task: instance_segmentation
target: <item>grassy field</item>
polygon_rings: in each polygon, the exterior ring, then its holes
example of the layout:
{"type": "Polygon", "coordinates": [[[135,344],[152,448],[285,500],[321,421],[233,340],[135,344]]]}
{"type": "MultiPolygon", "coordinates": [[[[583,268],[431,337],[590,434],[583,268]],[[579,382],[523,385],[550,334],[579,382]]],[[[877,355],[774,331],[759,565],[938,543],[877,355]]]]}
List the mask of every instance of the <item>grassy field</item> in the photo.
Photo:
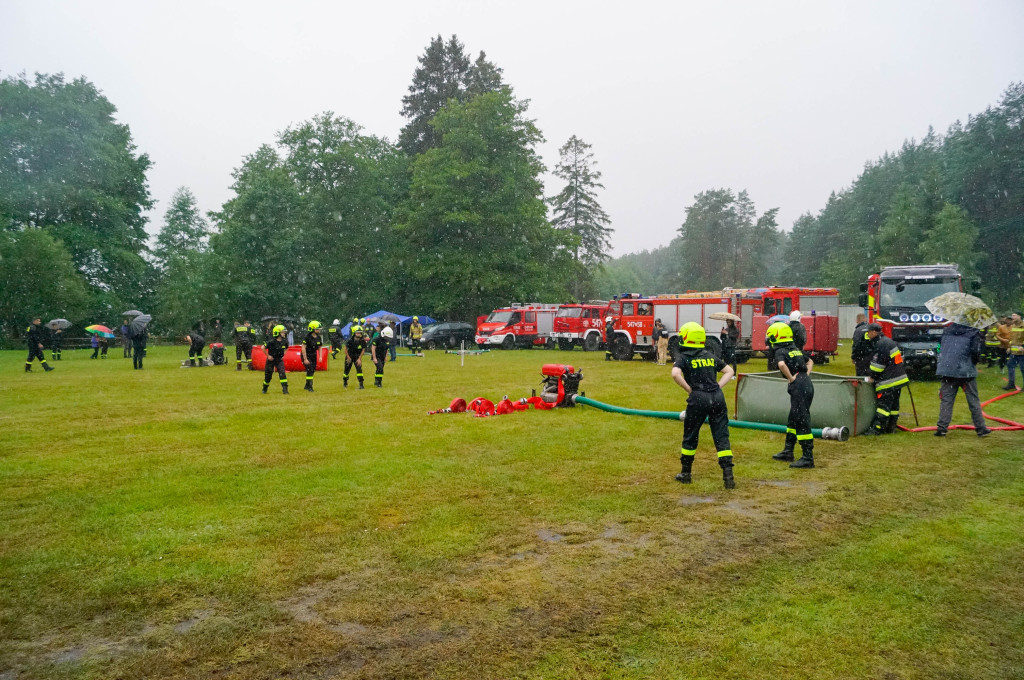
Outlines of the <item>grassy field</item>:
{"type": "MultiPolygon", "coordinates": [[[[615,405],[664,410],[682,409],[685,396],[662,366],[603,362],[603,353],[521,351],[460,358],[437,352],[388,364],[383,388],[343,389],[339,362],[317,377],[315,395],[301,391],[301,375],[292,374],[292,395],[260,394],[262,375],[225,368],[181,369],[184,348],[152,348],[145,371],[133,371],[128,359],[89,360],[87,351],[69,352],[53,373],[22,374],[24,351],[0,354],[0,680],[27,678],[867,678],[1024,678],[1024,432],[997,432],[985,440],[959,430],[940,440],[924,433],[818,443],[815,470],[797,471],[769,459],[781,447],[782,435],[733,429],[737,490],[725,492],[706,429],[689,488],[675,482],[682,425],[579,408],[487,418],[424,414],[459,397],[529,396],[546,361],[583,365],[586,395],[615,405]]],[[[913,390],[923,424],[935,424],[938,384],[918,383],[913,390]]],[[[987,412],[1024,422],[1024,395],[994,403],[987,412]]],[[[1003,379],[990,369],[978,379],[983,399],[999,394],[1003,379]]],[[[954,422],[969,422],[965,404],[958,403],[954,422]]],[[[822,370],[850,374],[848,360],[822,370]]]]}

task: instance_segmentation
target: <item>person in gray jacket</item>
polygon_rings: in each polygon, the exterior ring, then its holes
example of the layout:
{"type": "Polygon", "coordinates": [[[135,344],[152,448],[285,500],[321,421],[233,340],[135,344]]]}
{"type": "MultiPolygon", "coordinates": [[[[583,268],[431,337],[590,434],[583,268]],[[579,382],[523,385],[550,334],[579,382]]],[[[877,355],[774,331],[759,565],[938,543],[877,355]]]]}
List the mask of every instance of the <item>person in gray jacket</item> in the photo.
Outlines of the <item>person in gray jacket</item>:
{"type": "Polygon", "coordinates": [[[978,330],[964,325],[954,323],[944,329],[940,344],[940,352],[937,363],[936,374],[941,380],[940,393],[941,405],[935,436],[946,436],[952,417],[952,413],[957,393],[960,389],[964,391],[977,435],[984,438],[993,431],[987,427],[981,408],[976,380],[977,374],[976,364],[980,360],[982,345],[982,336],[978,330]]]}

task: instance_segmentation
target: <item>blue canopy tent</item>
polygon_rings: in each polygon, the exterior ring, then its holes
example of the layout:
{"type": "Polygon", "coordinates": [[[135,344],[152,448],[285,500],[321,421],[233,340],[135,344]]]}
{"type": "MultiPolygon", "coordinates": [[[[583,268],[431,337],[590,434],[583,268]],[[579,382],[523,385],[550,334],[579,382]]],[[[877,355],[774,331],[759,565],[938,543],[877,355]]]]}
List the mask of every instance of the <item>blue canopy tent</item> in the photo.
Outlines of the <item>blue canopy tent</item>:
{"type": "MultiPolygon", "coordinates": [[[[366,318],[368,323],[384,321],[385,322],[394,321],[398,327],[400,335],[405,335],[412,322],[412,316],[406,316],[390,312],[386,310],[380,310],[372,314],[369,314],[362,318],[366,318]]],[[[430,324],[437,323],[437,320],[431,317],[423,315],[419,315],[420,323],[425,326],[430,324]]],[[[350,333],[351,321],[342,327],[340,331],[344,337],[349,337],[350,333]]]]}

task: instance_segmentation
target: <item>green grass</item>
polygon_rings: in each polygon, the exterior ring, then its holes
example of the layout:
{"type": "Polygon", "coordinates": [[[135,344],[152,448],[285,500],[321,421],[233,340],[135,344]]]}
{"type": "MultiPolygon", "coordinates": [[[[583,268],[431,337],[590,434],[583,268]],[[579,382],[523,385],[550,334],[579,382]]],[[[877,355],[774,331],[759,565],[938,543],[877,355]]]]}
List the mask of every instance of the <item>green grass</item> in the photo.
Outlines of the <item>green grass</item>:
{"type": "MultiPolygon", "coordinates": [[[[1024,538],[1024,432],[998,432],[984,440],[957,430],[941,441],[925,433],[818,443],[815,470],[798,472],[771,460],[783,436],[759,431],[732,430],[738,489],[725,492],[706,429],[688,489],[675,483],[682,426],[668,421],[620,416],[583,408],[485,418],[424,414],[458,397],[529,396],[546,361],[582,365],[587,396],[618,405],[663,410],[682,409],[685,396],[661,366],[603,362],[603,353],[521,351],[460,358],[436,352],[387,365],[384,388],[367,390],[341,389],[340,362],[316,378],[316,394],[303,393],[301,374],[291,374],[292,395],[260,394],[262,375],[225,368],[181,369],[182,348],[152,348],[144,372],[133,371],[127,359],[88,360],[88,351],[67,352],[54,373],[22,374],[24,352],[0,352],[0,658],[0,678],[417,678],[1024,678],[1024,538]]],[[[922,424],[935,424],[938,384],[918,383],[913,387],[922,424]]],[[[986,409],[992,414],[1024,422],[1024,397],[1016,395],[986,409]]],[[[986,370],[978,381],[983,399],[1000,393],[1001,377],[986,370]]],[[[953,422],[969,422],[965,403],[958,403],[953,422]]],[[[821,370],[850,373],[848,360],[821,370]]]]}

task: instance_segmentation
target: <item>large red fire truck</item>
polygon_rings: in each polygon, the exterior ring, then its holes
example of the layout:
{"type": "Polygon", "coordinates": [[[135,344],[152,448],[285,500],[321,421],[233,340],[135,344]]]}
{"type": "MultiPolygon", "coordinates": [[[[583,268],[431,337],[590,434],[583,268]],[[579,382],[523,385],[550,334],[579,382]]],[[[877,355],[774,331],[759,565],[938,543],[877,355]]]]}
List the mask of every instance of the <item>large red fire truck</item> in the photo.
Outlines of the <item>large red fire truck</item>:
{"type": "MultiPolygon", "coordinates": [[[[882,268],[880,272],[870,275],[867,283],[861,284],[860,305],[868,309],[869,321],[881,325],[884,333],[896,342],[909,368],[934,371],[937,360],[939,340],[948,321],[929,312],[923,303],[946,292],[963,290],[963,281],[957,265],[936,264],[930,265],[896,266],[882,268]]],[[[970,281],[972,291],[979,290],[980,282],[970,281]]]]}
{"type": "Polygon", "coordinates": [[[560,305],[553,321],[553,335],[560,350],[571,350],[576,346],[581,346],[584,351],[596,351],[600,348],[603,341],[604,318],[610,313],[610,303],[606,301],[591,301],[583,304],[566,304],[560,305]]]}
{"type": "Polygon", "coordinates": [[[656,353],[652,335],[655,320],[660,318],[669,333],[669,346],[674,355],[678,345],[678,328],[691,320],[708,329],[708,348],[721,357],[721,345],[717,335],[727,322],[710,319],[711,313],[728,312],[741,318],[737,325],[741,334],[736,347],[737,362],[744,362],[755,354],[766,352],[765,333],[770,318],[776,315],[788,315],[794,310],[800,310],[807,333],[805,349],[817,363],[827,363],[829,357],[835,355],[838,344],[838,323],[839,301],[837,288],[762,287],[742,289],[727,288],[717,291],[646,297],[634,294],[619,296],[611,303],[611,313],[615,320],[615,336],[612,341],[613,358],[629,361],[637,353],[648,359],[655,358],[656,353]]]}
{"type": "Polygon", "coordinates": [[[537,345],[547,347],[554,346],[554,340],[552,336],[553,321],[559,305],[555,304],[529,303],[513,303],[508,307],[496,309],[482,322],[478,324],[475,340],[479,347],[498,347],[504,349],[512,349],[516,347],[528,348],[537,345]]]}

